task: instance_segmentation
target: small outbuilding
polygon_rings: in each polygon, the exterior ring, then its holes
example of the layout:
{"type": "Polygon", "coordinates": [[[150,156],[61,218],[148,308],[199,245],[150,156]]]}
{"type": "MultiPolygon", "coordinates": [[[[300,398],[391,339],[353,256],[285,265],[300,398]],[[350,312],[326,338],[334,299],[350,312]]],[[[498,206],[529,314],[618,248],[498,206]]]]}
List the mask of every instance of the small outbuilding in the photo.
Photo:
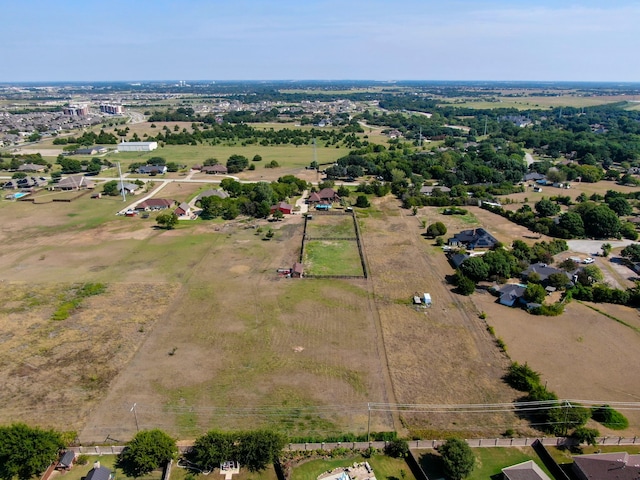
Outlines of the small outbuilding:
{"type": "Polygon", "coordinates": [[[432,304],[432,299],[430,294],[428,293],[424,293],[423,296],[423,303],[426,307],[430,307],[432,304]]]}
{"type": "Polygon", "coordinates": [[[75,461],[75,454],[72,450],[68,450],[62,455],[57,464],[56,469],[65,470],[69,470],[73,465],[75,461]]]}
{"type": "Polygon", "coordinates": [[[282,212],[284,214],[291,214],[293,210],[293,206],[283,201],[277,204],[270,207],[270,213],[272,214],[278,211],[282,212]]]}
{"type": "Polygon", "coordinates": [[[302,278],[303,276],[303,267],[302,263],[298,262],[294,263],[291,269],[291,273],[290,273],[292,278],[302,278]]]}

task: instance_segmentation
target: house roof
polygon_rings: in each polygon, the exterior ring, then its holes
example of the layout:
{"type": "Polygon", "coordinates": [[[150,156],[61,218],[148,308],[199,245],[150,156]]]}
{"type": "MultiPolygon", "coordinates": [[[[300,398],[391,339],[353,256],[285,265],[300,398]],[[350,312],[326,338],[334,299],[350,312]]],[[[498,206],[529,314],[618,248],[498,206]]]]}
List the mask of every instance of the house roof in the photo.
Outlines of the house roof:
{"type": "Polygon", "coordinates": [[[531,460],[502,469],[505,479],[510,480],[552,480],[536,463],[531,460]]]}
{"type": "Polygon", "coordinates": [[[210,189],[202,192],[197,196],[196,201],[197,201],[203,198],[214,196],[224,199],[229,197],[229,194],[223,190],[214,189],[210,189]]]}
{"type": "Polygon", "coordinates": [[[631,455],[625,452],[618,452],[616,453],[595,454],[574,456],[574,460],[573,469],[582,472],[584,478],[591,480],[637,480],[640,476],[640,454],[631,455]]]}
{"type": "Polygon", "coordinates": [[[157,198],[151,198],[139,203],[138,207],[144,208],[149,207],[151,208],[156,207],[169,207],[173,205],[173,201],[169,199],[157,198]]]}
{"type": "Polygon", "coordinates": [[[201,169],[202,172],[215,172],[226,173],[228,170],[226,166],[220,164],[216,164],[216,165],[207,166],[203,166],[201,169]]]}
{"type": "Polygon", "coordinates": [[[559,273],[563,274],[567,276],[567,283],[569,282],[570,278],[568,274],[564,271],[550,266],[544,263],[539,262],[534,264],[529,265],[522,273],[522,278],[527,278],[530,274],[536,272],[539,276],[541,281],[545,281],[550,275],[559,273]]]}
{"type": "Polygon", "coordinates": [[[72,450],[67,450],[60,459],[58,464],[64,467],[71,467],[75,458],[75,454],[72,450]]]}
{"type": "Polygon", "coordinates": [[[72,188],[89,187],[95,184],[82,175],[74,175],[72,176],[66,177],[60,180],[57,185],[58,188],[72,188]]]}
{"type": "Polygon", "coordinates": [[[313,202],[320,202],[321,200],[321,199],[317,192],[312,192],[314,193],[311,193],[308,199],[308,201],[313,202]]]}
{"type": "Polygon", "coordinates": [[[176,211],[180,210],[186,213],[187,212],[190,210],[190,206],[187,203],[183,202],[182,201],[176,210],[176,211]]]}
{"type": "Polygon", "coordinates": [[[499,302],[504,305],[511,306],[519,299],[523,297],[526,287],[516,284],[508,284],[499,289],[500,297],[499,302]]]}
{"type": "Polygon", "coordinates": [[[524,176],[524,181],[534,181],[546,179],[545,175],[536,172],[532,172],[525,175],[524,176]]]}
{"type": "Polygon", "coordinates": [[[434,190],[439,190],[440,192],[447,193],[451,191],[451,189],[445,186],[424,186],[420,189],[420,193],[428,195],[432,194],[434,190]]]}
{"type": "Polygon", "coordinates": [[[291,211],[293,208],[293,206],[283,201],[282,201],[277,204],[272,206],[271,205],[271,210],[287,210],[291,211]]]}
{"type": "Polygon", "coordinates": [[[118,187],[119,191],[123,190],[134,191],[138,189],[139,188],[137,184],[127,182],[123,182],[118,185],[118,187]]]}
{"type": "Polygon", "coordinates": [[[302,274],[303,272],[303,264],[298,262],[297,262],[293,264],[292,268],[292,272],[302,274]]]}
{"type": "Polygon", "coordinates": [[[478,248],[493,248],[498,241],[492,235],[482,228],[478,228],[463,231],[454,235],[453,237],[448,240],[449,244],[455,243],[468,245],[466,246],[471,249],[478,248]]]}
{"type": "Polygon", "coordinates": [[[167,167],[164,165],[146,165],[138,167],[138,171],[140,173],[146,173],[161,172],[165,172],[167,167]]]}
{"type": "Polygon", "coordinates": [[[30,163],[26,163],[21,165],[20,165],[17,170],[20,171],[30,171],[35,172],[42,171],[46,169],[46,166],[44,165],[30,163]]]}
{"type": "Polygon", "coordinates": [[[458,253],[451,255],[450,256],[450,260],[455,269],[456,268],[457,268],[467,259],[471,257],[467,254],[458,253]]]}
{"type": "Polygon", "coordinates": [[[327,187],[328,188],[324,188],[318,192],[318,195],[321,200],[333,200],[339,197],[336,191],[331,188],[327,187]]]}
{"type": "Polygon", "coordinates": [[[91,469],[86,476],[84,480],[109,480],[111,476],[111,471],[107,467],[99,466],[101,467],[91,469]]]}

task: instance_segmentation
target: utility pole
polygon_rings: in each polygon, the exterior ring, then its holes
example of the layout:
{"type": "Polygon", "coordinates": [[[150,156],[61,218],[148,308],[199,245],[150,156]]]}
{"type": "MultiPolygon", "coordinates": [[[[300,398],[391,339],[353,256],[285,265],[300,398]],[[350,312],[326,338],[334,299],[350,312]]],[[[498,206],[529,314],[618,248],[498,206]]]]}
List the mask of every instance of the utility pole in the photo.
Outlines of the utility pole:
{"type": "Polygon", "coordinates": [[[139,432],[139,426],[136,408],[137,404],[138,403],[134,403],[130,411],[131,412],[133,412],[136,426],[136,431],[139,432]]]}
{"type": "Polygon", "coordinates": [[[367,442],[370,442],[370,432],[371,414],[371,409],[370,402],[367,403],[368,412],[368,416],[367,435],[367,442]]]}
{"type": "Polygon", "coordinates": [[[567,420],[569,408],[571,408],[572,407],[570,403],[570,402],[565,400],[565,409],[564,413],[563,430],[563,436],[567,436],[567,420]]]}
{"type": "Polygon", "coordinates": [[[120,162],[117,162],[119,175],[120,181],[120,187],[123,199],[123,202],[126,202],[126,196],[123,184],[123,180],[120,162]]]}

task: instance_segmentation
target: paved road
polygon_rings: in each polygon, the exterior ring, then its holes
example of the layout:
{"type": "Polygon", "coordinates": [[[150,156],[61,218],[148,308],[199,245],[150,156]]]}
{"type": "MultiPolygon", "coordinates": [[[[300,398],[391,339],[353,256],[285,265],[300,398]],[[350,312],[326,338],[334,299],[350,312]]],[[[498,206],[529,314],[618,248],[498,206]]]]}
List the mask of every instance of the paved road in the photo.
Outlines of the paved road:
{"type": "Polygon", "coordinates": [[[568,240],[567,243],[571,251],[582,253],[585,253],[591,256],[598,255],[601,251],[601,247],[603,243],[610,243],[613,248],[623,247],[633,243],[636,243],[631,240],[608,241],[606,240],[568,240]]]}

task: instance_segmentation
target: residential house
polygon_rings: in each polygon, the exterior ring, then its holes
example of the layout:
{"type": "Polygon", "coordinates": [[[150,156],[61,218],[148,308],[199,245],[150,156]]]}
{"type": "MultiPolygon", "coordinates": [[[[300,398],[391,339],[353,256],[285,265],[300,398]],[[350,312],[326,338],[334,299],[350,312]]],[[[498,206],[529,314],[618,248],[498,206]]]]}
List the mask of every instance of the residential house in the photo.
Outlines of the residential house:
{"type": "Polygon", "coordinates": [[[546,283],[550,275],[555,274],[564,274],[567,278],[567,285],[571,284],[571,275],[563,270],[552,267],[544,263],[539,262],[539,263],[532,264],[523,271],[521,275],[524,281],[529,281],[529,275],[536,273],[541,283],[546,283]]]}
{"type": "Polygon", "coordinates": [[[221,164],[218,164],[214,165],[208,166],[204,166],[200,169],[202,173],[210,174],[227,174],[228,170],[226,166],[221,164]]]}
{"type": "Polygon", "coordinates": [[[84,480],[111,480],[112,476],[111,471],[106,467],[99,466],[99,462],[97,462],[94,464],[94,468],[91,469],[84,478],[84,480]]]}
{"type": "Polygon", "coordinates": [[[535,172],[531,172],[524,175],[523,180],[525,182],[536,182],[540,180],[544,180],[546,184],[546,176],[542,174],[535,172]]]}
{"type": "Polygon", "coordinates": [[[420,193],[425,194],[423,195],[431,196],[434,192],[438,192],[447,193],[451,192],[451,189],[445,186],[424,186],[420,189],[420,193]]]}
{"type": "Polygon", "coordinates": [[[105,153],[107,152],[107,148],[100,146],[93,146],[91,147],[83,148],[75,150],[74,154],[83,155],[93,155],[105,153]]]}
{"type": "Polygon", "coordinates": [[[190,217],[191,215],[191,209],[189,205],[187,203],[183,202],[174,210],[174,212],[177,216],[181,218],[190,217]]]}
{"type": "Polygon", "coordinates": [[[291,214],[293,210],[293,206],[282,201],[277,204],[270,207],[270,212],[272,215],[275,211],[279,211],[285,214],[291,214]]]}
{"type": "Polygon", "coordinates": [[[144,165],[137,168],[137,173],[142,174],[157,175],[166,173],[167,169],[166,165],[144,165]]]}
{"type": "Polygon", "coordinates": [[[48,166],[44,165],[30,163],[26,163],[21,165],[17,168],[17,171],[22,172],[44,172],[48,166]]]}
{"type": "Polygon", "coordinates": [[[455,269],[458,269],[463,262],[471,256],[467,254],[458,253],[454,253],[454,254],[449,255],[449,260],[452,265],[455,269]]]}
{"type": "Polygon", "coordinates": [[[336,191],[329,187],[323,189],[318,192],[318,197],[320,198],[320,202],[324,202],[328,203],[339,202],[340,198],[336,191]]]}
{"type": "Polygon", "coordinates": [[[75,461],[75,454],[72,450],[67,450],[62,456],[59,460],[57,466],[55,467],[56,469],[69,470],[73,465],[75,461]]]}
{"type": "Polygon", "coordinates": [[[503,476],[504,480],[552,480],[533,460],[530,460],[525,462],[502,469],[503,476]]]}
{"type": "Polygon", "coordinates": [[[640,454],[631,454],[624,452],[618,452],[616,453],[606,453],[574,456],[573,459],[572,471],[579,480],[636,480],[640,479],[640,454]]]}
{"type": "Polygon", "coordinates": [[[152,211],[163,210],[169,208],[174,204],[174,200],[159,198],[151,198],[144,201],[137,205],[136,210],[147,210],[145,211],[152,210],[152,211]]]}
{"type": "Polygon", "coordinates": [[[303,276],[303,266],[301,263],[297,262],[295,263],[294,263],[291,269],[291,277],[294,278],[302,278],[303,276]]]}
{"type": "Polygon", "coordinates": [[[95,182],[82,175],[74,175],[61,179],[54,187],[59,190],[70,190],[91,189],[95,187],[95,182]]]}
{"type": "Polygon", "coordinates": [[[210,189],[202,192],[197,196],[195,201],[196,203],[202,199],[203,198],[214,196],[224,199],[229,197],[229,194],[223,190],[215,189],[210,189]]]}
{"type": "Polygon", "coordinates": [[[511,307],[515,305],[518,302],[524,302],[523,297],[526,287],[518,284],[507,284],[498,290],[499,295],[500,293],[499,302],[500,304],[511,307]]]}
{"type": "Polygon", "coordinates": [[[309,196],[306,202],[306,203],[310,204],[314,204],[322,202],[321,201],[320,197],[317,192],[312,192],[309,196]]]}
{"type": "Polygon", "coordinates": [[[125,194],[135,194],[135,193],[139,188],[140,187],[136,184],[127,182],[120,182],[118,186],[118,191],[119,191],[121,195],[124,191],[125,194]]]}
{"type": "Polygon", "coordinates": [[[463,231],[454,235],[453,237],[448,239],[448,246],[461,247],[473,250],[477,248],[482,249],[489,249],[494,248],[499,241],[483,228],[478,228],[463,231]]]}

